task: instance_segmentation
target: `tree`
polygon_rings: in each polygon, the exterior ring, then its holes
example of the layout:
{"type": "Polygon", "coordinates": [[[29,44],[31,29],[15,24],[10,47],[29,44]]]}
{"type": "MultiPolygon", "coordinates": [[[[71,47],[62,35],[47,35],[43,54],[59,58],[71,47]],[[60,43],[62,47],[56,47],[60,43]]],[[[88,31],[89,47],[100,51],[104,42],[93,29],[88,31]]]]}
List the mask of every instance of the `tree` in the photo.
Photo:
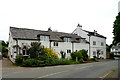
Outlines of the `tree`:
{"type": "Polygon", "coordinates": [[[60,51],[61,55],[61,58],[65,58],[66,54],[64,51],[60,51]]]}
{"type": "Polygon", "coordinates": [[[113,44],[116,45],[119,41],[120,43],[120,11],[116,17],[116,20],[114,21],[113,28],[114,28],[113,31],[113,36],[114,34],[113,40],[113,44]]]}
{"type": "Polygon", "coordinates": [[[87,61],[88,60],[88,56],[87,52],[89,51],[87,51],[83,49],[83,50],[78,51],[81,52],[83,57],[83,60],[87,61]]]}
{"type": "Polygon", "coordinates": [[[38,59],[40,56],[41,55],[43,54],[41,53],[44,48],[45,47],[41,46],[41,43],[37,42],[33,42],[32,41],[31,46],[28,51],[28,52],[30,56],[30,58],[34,58],[38,59]]]}
{"type": "Polygon", "coordinates": [[[32,41],[31,46],[28,51],[28,52],[30,56],[30,58],[32,58],[42,60],[55,59],[59,58],[58,57],[58,56],[55,52],[54,53],[52,49],[46,47],[45,49],[44,46],[40,45],[42,44],[38,42],[33,42],[32,41]]]}
{"type": "Polygon", "coordinates": [[[109,52],[110,52],[110,47],[107,43],[106,45],[106,51],[109,52]]]}

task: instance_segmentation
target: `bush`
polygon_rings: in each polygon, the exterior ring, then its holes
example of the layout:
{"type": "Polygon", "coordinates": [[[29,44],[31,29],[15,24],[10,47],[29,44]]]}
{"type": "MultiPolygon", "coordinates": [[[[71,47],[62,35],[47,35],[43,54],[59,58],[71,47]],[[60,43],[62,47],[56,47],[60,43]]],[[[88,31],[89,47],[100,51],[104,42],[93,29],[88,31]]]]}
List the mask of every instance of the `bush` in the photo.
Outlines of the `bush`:
{"type": "Polygon", "coordinates": [[[24,60],[24,56],[20,54],[16,56],[15,63],[18,65],[22,64],[23,60],[24,60]]]}
{"type": "Polygon", "coordinates": [[[114,57],[120,57],[120,55],[114,55],[114,57]]]}
{"type": "Polygon", "coordinates": [[[78,61],[81,59],[83,59],[83,56],[81,52],[80,51],[78,52],[72,52],[71,54],[72,60],[74,60],[75,62],[76,58],[77,57],[78,57],[78,61]]]}
{"type": "Polygon", "coordinates": [[[114,53],[112,51],[110,54],[110,59],[114,59],[114,53]]]}
{"type": "Polygon", "coordinates": [[[46,58],[48,59],[49,58],[54,59],[58,59],[58,55],[51,49],[46,47],[47,48],[44,48],[45,55],[42,56],[46,58]]]}
{"type": "Polygon", "coordinates": [[[66,65],[70,64],[70,61],[67,59],[59,59],[58,61],[59,65],[66,65]]]}
{"type": "Polygon", "coordinates": [[[4,53],[3,52],[2,57],[7,58],[9,57],[8,54],[9,53],[4,53]]]}
{"type": "Polygon", "coordinates": [[[39,59],[39,57],[44,53],[40,53],[43,51],[44,47],[40,45],[42,44],[38,42],[33,42],[32,41],[31,46],[28,51],[28,52],[30,56],[30,58],[32,58],[39,59]]]}
{"type": "Polygon", "coordinates": [[[24,61],[23,62],[22,66],[27,67],[36,67],[41,66],[45,66],[45,65],[44,61],[42,61],[35,59],[28,59],[24,61]]]}
{"type": "Polygon", "coordinates": [[[48,66],[61,65],[66,65],[70,64],[70,61],[67,59],[48,59],[47,61],[43,61],[35,59],[26,59],[28,60],[24,60],[22,66],[25,67],[35,67],[48,66]]]}
{"type": "Polygon", "coordinates": [[[83,57],[83,60],[86,61],[88,60],[88,56],[87,51],[83,49],[83,50],[78,51],[81,52],[83,57]]]}
{"type": "Polygon", "coordinates": [[[70,64],[79,64],[81,62],[77,61],[71,61],[70,64]]]}
{"type": "Polygon", "coordinates": [[[54,58],[48,58],[50,59],[45,60],[45,65],[49,66],[56,65],[56,62],[54,58]]]}
{"type": "Polygon", "coordinates": [[[84,63],[84,60],[82,58],[78,61],[81,63],[84,63]]]}
{"type": "Polygon", "coordinates": [[[60,51],[61,55],[61,58],[65,58],[66,54],[64,51],[60,51]]]}

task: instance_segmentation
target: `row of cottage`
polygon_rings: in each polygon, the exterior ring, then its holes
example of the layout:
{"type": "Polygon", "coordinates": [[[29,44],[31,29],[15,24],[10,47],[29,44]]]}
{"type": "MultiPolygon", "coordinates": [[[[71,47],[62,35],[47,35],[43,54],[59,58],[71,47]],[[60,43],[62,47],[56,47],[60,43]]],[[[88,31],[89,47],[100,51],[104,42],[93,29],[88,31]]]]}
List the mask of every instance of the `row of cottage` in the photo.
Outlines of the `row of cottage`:
{"type": "Polygon", "coordinates": [[[60,59],[60,51],[62,51],[66,52],[66,58],[70,58],[70,53],[74,51],[78,51],[84,49],[88,51],[88,55],[91,59],[94,56],[96,56],[100,58],[106,58],[106,37],[103,36],[97,33],[98,32],[94,30],[94,32],[87,31],[82,29],[82,27],[79,23],[77,27],[72,33],[56,32],[51,30],[51,28],[48,29],[48,31],[37,30],[31,29],[22,28],[10,27],[9,38],[9,42],[8,51],[10,58],[11,61],[14,62],[17,55],[19,54],[23,54],[24,56],[28,56],[27,50],[23,47],[25,46],[30,47],[31,42],[41,42],[41,45],[44,45],[45,47],[49,47],[55,51],[58,55],[60,59]],[[17,45],[17,47],[20,47],[23,48],[19,50],[13,47],[17,45]]]}

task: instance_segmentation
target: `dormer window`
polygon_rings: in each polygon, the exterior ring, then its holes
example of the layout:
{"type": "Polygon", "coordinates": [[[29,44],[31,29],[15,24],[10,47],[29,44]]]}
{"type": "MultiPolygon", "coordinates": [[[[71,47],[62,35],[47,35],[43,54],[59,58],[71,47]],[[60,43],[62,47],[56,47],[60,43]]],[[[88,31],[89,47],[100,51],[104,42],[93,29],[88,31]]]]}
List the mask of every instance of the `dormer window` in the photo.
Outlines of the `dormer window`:
{"type": "Polygon", "coordinates": [[[66,38],[65,36],[64,41],[65,42],[71,42],[71,38],[66,38]]]}
{"type": "Polygon", "coordinates": [[[81,43],[84,43],[86,41],[83,39],[79,39],[80,44],[81,43]]]}
{"type": "Polygon", "coordinates": [[[49,41],[49,36],[40,35],[40,41],[49,41]]]}

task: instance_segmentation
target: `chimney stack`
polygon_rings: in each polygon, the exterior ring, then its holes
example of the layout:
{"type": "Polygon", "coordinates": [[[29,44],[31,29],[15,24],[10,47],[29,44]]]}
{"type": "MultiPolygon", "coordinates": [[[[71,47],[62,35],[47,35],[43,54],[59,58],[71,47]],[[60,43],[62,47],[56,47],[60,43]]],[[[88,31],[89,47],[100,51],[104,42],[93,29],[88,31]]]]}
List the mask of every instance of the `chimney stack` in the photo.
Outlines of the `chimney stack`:
{"type": "Polygon", "coordinates": [[[50,26],[48,29],[48,31],[52,31],[50,26]]]}
{"type": "Polygon", "coordinates": [[[98,34],[97,33],[96,29],[95,31],[94,29],[94,35],[98,34]]]}
{"type": "Polygon", "coordinates": [[[82,29],[82,25],[78,24],[77,27],[81,27],[82,29]]]}

